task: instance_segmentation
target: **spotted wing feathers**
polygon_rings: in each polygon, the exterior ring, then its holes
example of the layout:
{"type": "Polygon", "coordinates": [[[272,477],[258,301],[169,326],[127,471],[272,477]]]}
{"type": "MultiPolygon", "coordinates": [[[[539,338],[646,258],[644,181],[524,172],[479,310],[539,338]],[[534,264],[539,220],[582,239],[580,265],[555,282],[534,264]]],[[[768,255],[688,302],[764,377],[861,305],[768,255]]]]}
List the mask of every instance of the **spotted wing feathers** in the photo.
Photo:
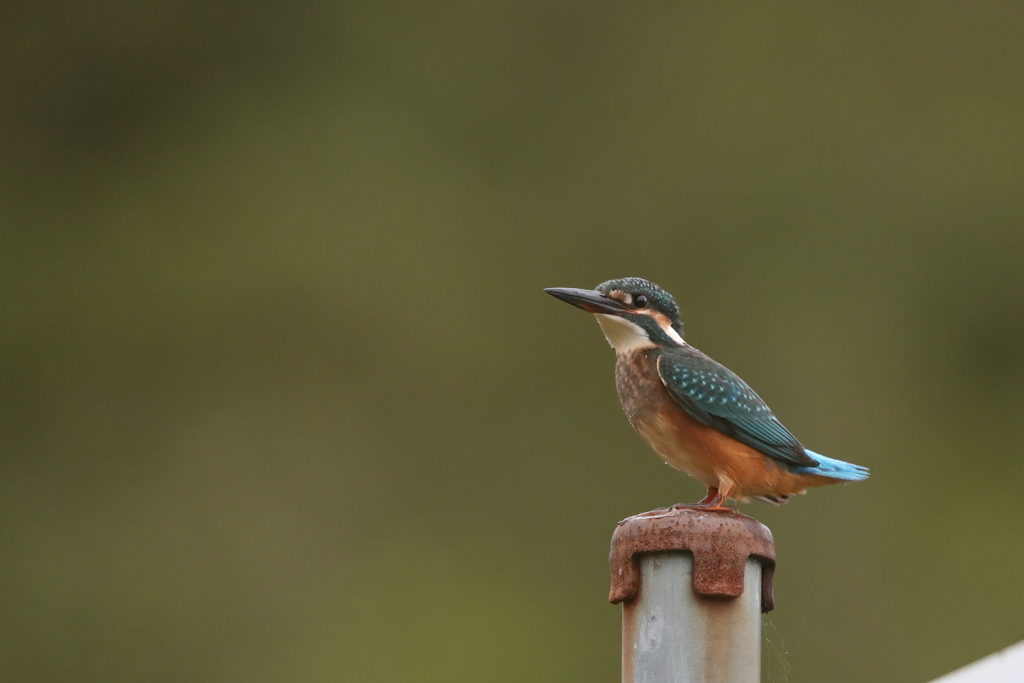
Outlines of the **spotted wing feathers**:
{"type": "Polygon", "coordinates": [[[749,446],[774,459],[791,466],[816,467],[818,463],[808,455],[794,436],[778,421],[764,402],[742,379],[722,365],[692,347],[685,347],[680,349],[667,349],[658,357],[658,372],[664,384],[677,403],[695,419],[749,446]]]}

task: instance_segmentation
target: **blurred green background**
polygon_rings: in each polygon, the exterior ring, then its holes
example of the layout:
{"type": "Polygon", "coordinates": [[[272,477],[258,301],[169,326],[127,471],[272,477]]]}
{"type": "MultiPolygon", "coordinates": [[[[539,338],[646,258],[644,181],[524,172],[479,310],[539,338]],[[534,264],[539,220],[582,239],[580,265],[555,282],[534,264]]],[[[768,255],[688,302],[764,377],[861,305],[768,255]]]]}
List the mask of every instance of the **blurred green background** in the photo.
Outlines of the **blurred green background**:
{"type": "Polygon", "coordinates": [[[1024,7],[1002,2],[712,3],[522,2],[84,2],[4,2],[0,13],[0,681],[42,681],[618,681],[620,608],[607,605],[607,545],[617,519],[659,506],[700,498],[701,486],[664,466],[628,426],[613,391],[612,354],[591,318],[541,293],[543,286],[591,286],[615,276],[644,275],[676,294],[690,341],[746,378],[809,448],[873,468],[868,483],[813,491],[783,507],[745,506],[776,533],[778,609],[767,617],[766,681],[924,681],[1023,638],[1024,304],[1024,7]]]}

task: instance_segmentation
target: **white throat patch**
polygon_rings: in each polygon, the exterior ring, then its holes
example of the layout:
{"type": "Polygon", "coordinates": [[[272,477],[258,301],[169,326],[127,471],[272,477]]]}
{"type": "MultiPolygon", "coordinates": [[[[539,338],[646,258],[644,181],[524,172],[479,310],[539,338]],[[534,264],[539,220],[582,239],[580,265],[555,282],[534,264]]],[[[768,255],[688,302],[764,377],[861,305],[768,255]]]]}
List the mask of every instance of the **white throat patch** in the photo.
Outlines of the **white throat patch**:
{"type": "Polygon", "coordinates": [[[594,313],[596,318],[608,342],[618,353],[631,351],[637,349],[648,348],[655,346],[643,328],[627,320],[617,316],[599,313],[594,313]]]}
{"type": "Polygon", "coordinates": [[[664,327],[662,328],[667,335],[681,346],[685,346],[686,344],[682,337],[677,333],[675,329],[670,326],[668,327],[664,327]]]}

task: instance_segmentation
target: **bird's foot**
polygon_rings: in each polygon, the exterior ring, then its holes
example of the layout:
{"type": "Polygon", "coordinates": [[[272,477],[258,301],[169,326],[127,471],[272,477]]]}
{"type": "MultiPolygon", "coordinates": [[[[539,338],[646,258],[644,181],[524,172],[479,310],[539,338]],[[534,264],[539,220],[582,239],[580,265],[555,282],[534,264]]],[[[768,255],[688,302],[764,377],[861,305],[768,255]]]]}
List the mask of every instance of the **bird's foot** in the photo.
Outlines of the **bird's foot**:
{"type": "Polygon", "coordinates": [[[674,511],[686,509],[701,510],[707,510],[707,505],[700,502],[696,503],[678,503],[666,509],[670,511],[674,511]]]}
{"type": "Polygon", "coordinates": [[[724,502],[724,498],[720,500],[719,488],[708,486],[706,496],[695,505],[702,506],[707,506],[717,502],[724,502]]]}
{"type": "Polygon", "coordinates": [[[738,512],[738,508],[731,506],[727,506],[721,503],[713,506],[702,507],[702,511],[715,512],[738,512]]]}
{"type": "Polygon", "coordinates": [[[679,503],[666,508],[660,508],[636,515],[633,517],[622,520],[618,523],[619,527],[630,519],[638,518],[649,519],[657,519],[671,516],[682,510],[691,510],[701,512],[718,512],[733,513],[738,512],[737,508],[723,505],[719,501],[719,504],[711,506],[698,503],[690,504],[679,503]]]}
{"type": "Polygon", "coordinates": [[[711,511],[712,512],[721,511],[730,512],[734,512],[738,511],[738,508],[725,505],[720,502],[718,504],[712,505],[698,503],[688,504],[677,504],[668,509],[672,511],[687,509],[705,512],[711,511]]]}
{"type": "Polygon", "coordinates": [[[736,512],[737,508],[724,505],[728,496],[721,493],[718,488],[714,487],[708,486],[707,495],[700,501],[694,504],[677,504],[670,509],[695,509],[703,511],[717,511],[736,512]]]}
{"type": "MultiPolygon", "coordinates": [[[[708,487],[707,495],[701,501],[694,503],[678,503],[668,507],[662,507],[636,515],[636,517],[651,518],[659,518],[667,516],[674,512],[685,509],[705,512],[709,511],[716,512],[738,512],[737,508],[723,505],[728,498],[723,496],[716,487],[708,487]]],[[[628,520],[623,520],[619,522],[620,526],[628,520]]]]}

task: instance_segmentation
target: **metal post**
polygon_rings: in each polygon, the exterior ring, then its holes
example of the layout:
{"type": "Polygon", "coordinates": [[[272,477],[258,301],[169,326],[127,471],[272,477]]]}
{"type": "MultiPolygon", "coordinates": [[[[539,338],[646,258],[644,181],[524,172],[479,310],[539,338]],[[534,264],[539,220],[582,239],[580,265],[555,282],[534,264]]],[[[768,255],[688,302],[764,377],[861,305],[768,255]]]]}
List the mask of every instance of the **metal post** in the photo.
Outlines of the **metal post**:
{"type": "Polygon", "coordinates": [[[622,683],[758,683],[760,679],[760,613],[773,609],[772,580],[775,556],[771,531],[754,519],[729,511],[710,512],[693,507],[651,511],[622,521],[613,535],[610,561],[612,574],[611,603],[623,603],[622,683]]]}

